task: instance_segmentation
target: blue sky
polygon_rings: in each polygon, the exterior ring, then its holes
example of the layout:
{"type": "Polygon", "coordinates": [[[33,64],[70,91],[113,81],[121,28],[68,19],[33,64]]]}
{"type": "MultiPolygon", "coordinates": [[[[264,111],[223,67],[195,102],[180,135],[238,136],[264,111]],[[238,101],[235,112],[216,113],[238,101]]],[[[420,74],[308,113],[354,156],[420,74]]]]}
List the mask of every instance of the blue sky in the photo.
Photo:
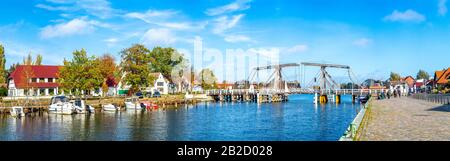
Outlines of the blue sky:
{"type": "MultiPolygon", "coordinates": [[[[100,55],[110,53],[119,58],[118,52],[136,43],[142,43],[152,49],[155,45],[176,47],[182,53],[195,58],[193,40],[201,39],[204,53],[213,48],[225,53],[227,49],[242,49],[246,51],[266,52],[279,54],[279,62],[284,63],[301,62],[305,61],[343,64],[350,65],[359,79],[373,78],[378,79],[387,79],[392,70],[404,76],[416,74],[420,68],[432,73],[436,70],[449,67],[450,53],[450,19],[447,10],[448,2],[444,0],[368,0],[364,1],[338,0],[334,1],[324,0],[201,0],[166,0],[162,1],[130,0],[3,0],[0,9],[0,42],[5,47],[8,66],[13,63],[22,61],[23,57],[29,53],[44,55],[43,64],[61,64],[64,58],[70,59],[74,50],[84,48],[92,55],[100,55]]],[[[233,80],[246,78],[249,72],[234,71],[230,77],[219,70],[217,74],[220,80],[224,79],[233,80]]],[[[309,67],[306,72],[310,77],[318,71],[309,67]]],[[[346,75],[336,71],[336,77],[346,75]]],[[[288,70],[286,75],[292,75],[293,71],[288,70]]],[[[237,64],[236,69],[242,68],[237,64]]]]}

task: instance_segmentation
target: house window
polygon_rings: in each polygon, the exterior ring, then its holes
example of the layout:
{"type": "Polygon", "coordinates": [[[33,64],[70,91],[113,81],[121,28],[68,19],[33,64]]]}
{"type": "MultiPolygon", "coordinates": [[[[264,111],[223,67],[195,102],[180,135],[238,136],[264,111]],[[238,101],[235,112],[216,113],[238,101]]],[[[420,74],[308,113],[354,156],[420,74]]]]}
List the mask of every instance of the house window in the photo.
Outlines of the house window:
{"type": "Polygon", "coordinates": [[[44,94],[45,96],[45,90],[46,89],[43,88],[39,89],[39,95],[43,96],[44,94]]]}
{"type": "Polygon", "coordinates": [[[157,82],[157,86],[164,86],[164,82],[157,82]]]}
{"type": "Polygon", "coordinates": [[[51,83],[53,82],[53,78],[48,78],[48,82],[52,82],[51,83]]]}
{"type": "Polygon", "coordinates": [[[39,78],[39,82],[45,82],[45,78],[39,78]]]}
{"type": "Polygon", "coordinates": [[[37,82],[37,78],[31,78],[31,82],[36,83],[37,82]]]}
{"type": "Polygon", "coordinates": [[[55,90],[57,89],[49,89],[49,95],[54,95],[55,94],[55,90]]]}

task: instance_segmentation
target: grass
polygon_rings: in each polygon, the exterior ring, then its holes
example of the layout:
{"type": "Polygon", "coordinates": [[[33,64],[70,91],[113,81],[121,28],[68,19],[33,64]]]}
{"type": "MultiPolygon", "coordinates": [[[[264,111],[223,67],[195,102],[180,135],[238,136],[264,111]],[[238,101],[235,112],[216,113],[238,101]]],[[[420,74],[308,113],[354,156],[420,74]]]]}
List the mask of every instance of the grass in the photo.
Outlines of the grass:
{"type": "Polygon", "coordinates": [[[366,112],[363,118],[359,127],[356,132],[356,134],[353,140],[356,141],[361,141],[361,135],[365,133],[366,127],[372,118],[371,112],[372,106],[372,100],[371,98],[368,102],[368,105],[366,109],[366,112]]]}

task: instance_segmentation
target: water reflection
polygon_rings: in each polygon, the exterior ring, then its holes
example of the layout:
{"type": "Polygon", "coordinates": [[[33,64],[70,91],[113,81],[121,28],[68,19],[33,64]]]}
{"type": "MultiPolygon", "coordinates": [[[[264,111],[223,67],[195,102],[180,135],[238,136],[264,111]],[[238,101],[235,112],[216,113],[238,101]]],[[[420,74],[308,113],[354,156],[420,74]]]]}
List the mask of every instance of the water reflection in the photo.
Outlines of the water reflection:
{"type": "Polygon", "coordinates": [[[292,95],[287,103],[262,104],[248,103],[209,103],[185,106],[176,109],[147,112],[135,111],[100,112],[94,114],[66,115],[44,114],[17,119],[7,115],[0,115],[0,140],[121,140],[337,140],[357,113],[359,106],[351,104],[351,98],[346,100],[343,96],[343,104],[336,104],[316,105],[312,103],[312,95],[292,95]]]}

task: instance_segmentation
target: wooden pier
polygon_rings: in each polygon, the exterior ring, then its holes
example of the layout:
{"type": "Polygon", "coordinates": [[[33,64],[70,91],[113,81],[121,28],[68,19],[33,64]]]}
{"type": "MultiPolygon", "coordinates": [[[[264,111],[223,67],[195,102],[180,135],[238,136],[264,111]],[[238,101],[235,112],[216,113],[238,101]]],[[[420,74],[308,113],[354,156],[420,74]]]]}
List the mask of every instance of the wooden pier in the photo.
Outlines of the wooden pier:
{"type": "Polygon", "coordinates": [[[227,102],[253,102],[260,103],[281,102],[288,101],[288,95],[290,94],[282,91],[270,90],[252,90],[240,89],[236,89],[234,90],[207,90],[206,93],[208,96],[212,97],[214,101],[227,102]]]}

